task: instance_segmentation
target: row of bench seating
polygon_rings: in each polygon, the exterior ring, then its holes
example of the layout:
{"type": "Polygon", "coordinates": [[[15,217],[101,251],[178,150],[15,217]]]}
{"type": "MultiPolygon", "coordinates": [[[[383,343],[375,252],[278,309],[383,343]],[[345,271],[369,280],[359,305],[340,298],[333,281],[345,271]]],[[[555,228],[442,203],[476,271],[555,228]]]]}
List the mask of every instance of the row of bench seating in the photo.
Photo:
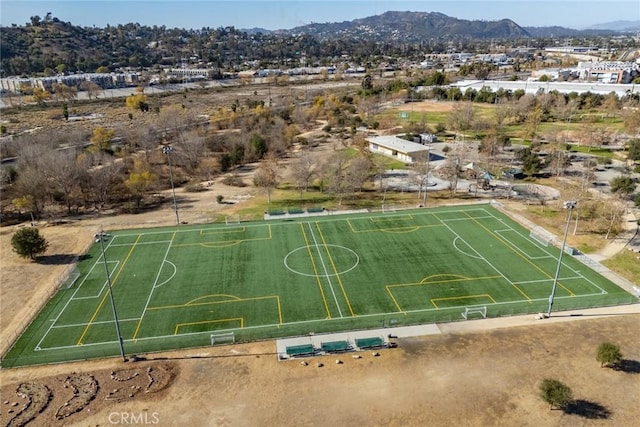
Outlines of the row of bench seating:
{"type": "Polygon", "coordinates": [[[324,211],[324,207],[310,207],[305,209],[299,208],[290,208],[285,211],[281,209],[276,209],[268,210],[267,213],[271,216],[278,216],[288,214],[294,215],[292,214],[316,213],[320,213],[324,211]]]}
{"type": "Polygon", "coordinates": [[[343,340],[326,342],[322,342],[319,349],[312,344],[306,344],[286,347],[286,354],[290,357],[297,357],[314,355],[320,353],[338,353],[356,350],[379,349],[387,346],[383,338],[379,337],[371,337],[365,338],[355,339],[355,346],[348,340],[343,340]]]}

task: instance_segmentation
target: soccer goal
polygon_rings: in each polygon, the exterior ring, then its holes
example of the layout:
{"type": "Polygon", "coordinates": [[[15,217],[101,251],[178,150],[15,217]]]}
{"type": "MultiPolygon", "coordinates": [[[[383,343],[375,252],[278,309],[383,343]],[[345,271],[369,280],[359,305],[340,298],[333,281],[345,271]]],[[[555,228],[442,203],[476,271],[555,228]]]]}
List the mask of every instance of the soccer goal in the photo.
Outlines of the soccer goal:
{"type": "Polygon", "coordinates": [[[235,333],[233,332],[227,332],[223,333],[215,333],[210,335],[211,341],[211,345],[226,344],[230,344],[235,343],[235,333]]]}
{"type": "Polygon", "coordinates": [[[486,305],[481,307],[466,307],[464,312],[460,314],[462,315],[462,317],[466,320],[468,320],[468,316],[474,314],[479,314],[482,318],[486,318],[487,314],[487,309],[486,305]]]}
{"type": "Polygon", "coordinates": [[[64,280],[60,282],[60,289],[69,289],[74,286],[74,285],[79,278],[81,274],[76,265],[74,267],[69,273],[68,277],[64,280]]]}
{"type": "Polygon", "coordinates": [[[238,214],[234,215],[229,215],[225,217],[225,224],[228,225],[232,225],[239,224],[240,222],[240,215],[238,214]]]}
{"type": "Polygon", "coordinates": [[[381,209],[383,213],[395,213],[397,210],[396,205],[384,204],[382,204],[382,208],[381,209]]]}
{"type": "Polygon", "coordinates": [[[546,247],[550,244],[549,243],[555,240],[555,236],[540,226],[537,226],[532,229],[530,233],[530,237],[542,245],[546,247]]]}

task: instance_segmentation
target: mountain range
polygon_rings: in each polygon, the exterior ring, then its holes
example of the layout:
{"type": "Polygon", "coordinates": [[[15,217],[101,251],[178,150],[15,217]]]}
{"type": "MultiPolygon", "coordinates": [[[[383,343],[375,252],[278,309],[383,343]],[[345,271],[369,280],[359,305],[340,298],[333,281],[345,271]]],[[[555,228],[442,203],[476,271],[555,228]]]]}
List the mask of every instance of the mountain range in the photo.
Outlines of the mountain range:
{"type": "MultiPolygon", "coordinates": [[[[431,39],[483,39],[502,38],[511,39],[527,37],[556,37],[602,35],[612,34],[618,32],[634,32],[640,30],[640,21],[618,21],[595,25],[581,30],[558,26],[544,27],[523,27],[509,19],[491,21],[458,19],[438,12],[412,12],[390,11],[379,15],[348,21],[328,23],[313,23],[293,28],[273,31],[274,34],[293,35],[305,34],[314,36],[321,40],[327,40],[346,37],[379,41],[400,41],[409,43],[431,39]]],[[[273,33],[271,31],[254,28],[246,31],[253,32],[273,33]]]]}
{"type": "Polygon", "coordinates": [[[588,26],[586,30],[609,30],[625,32],[635,32],[640,31],[640,20],[633,21],[623,20],[615,21],[588,26]]]}
{"type": "Polygon", "coordinates": [[[529,37],[527,31],[511,20],[505,19],[494,21],[472,21],[453,18],[441,13],[433,12],[404,12],[390,11],[379,15],[337,23],[314,23],[287,30],[275,31],[279,33],[292,35],[301,34],[312,35],[322,40],[346,37],[358,39],[370,39],[378,41],[402,41],[406,43],[423,41],[427,39],[486,38],[514,38],[529,37]]]}

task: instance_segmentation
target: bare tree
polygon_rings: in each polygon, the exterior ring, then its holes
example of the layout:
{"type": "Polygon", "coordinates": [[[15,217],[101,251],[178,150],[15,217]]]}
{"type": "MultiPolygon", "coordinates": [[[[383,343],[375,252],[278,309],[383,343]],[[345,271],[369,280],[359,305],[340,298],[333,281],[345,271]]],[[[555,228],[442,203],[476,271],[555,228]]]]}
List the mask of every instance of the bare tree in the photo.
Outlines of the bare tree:
{"type": "Polygon", "coordinates": [[[313,161],[309,148],[303,148],[295,159],[291,163],[292,176],[300,191],[300,197],[302,197],[302,191],[306,192],[316,172],[317,164],[313,161]]]}
{"type": "Polygon", "coordinates": [[[84,192],[89,195],[90,200],[94,203],[96,209],[103,209],[108,202],[109,196],[114,190],[118,181],[120,180],[120,174],[123,168],[122,162],[102,152],[98,152],[89,156],[83,157],[84,167],[84,179],[81,180],[84,192]]]}
{"type": "Polygon", "coordinates": [[[554,144],[548,154],[547,159],[548,166],[550,167],[552,174],[558,177],[563,176],[567,169],[571,164],[571,161],[569,156],[566,151],[560,148],[558,144],[554,144]]]}
{"type": "Polygon", "coordinates": [[[421,199],[423,198],[423,185],[425,193],[426,193],[428,186],[428,179],[430,162],[430,158],[429,151],[423,152],[417,154],[415,162],[411,166],[416,173],[417,182],[416,183],[418,186],[418,198],[421,199]]]}
{"type": "Polygon", "coordinates": [[[619,228],[621,219],[627,210],[626,203],[618,198],[613,198],[604,203],[603,203],[601,207],[601,211],[602,217],[606,220],[607,224],[607,231],[604,239],[609,239],[610,235],[616,231],[619,228]]]}
{"type": "Polygon", "coordinates": [[[52,139],[48,139],[43,135],[34,135],[22,139],[25,143],[19,148],[17,166],[18,176],[14,188],[16,197],[30,197],[32,201],[32,212],[37,215],[43,212],[46,203],[50,195],[50,184],[48,180],[49,167],[46,160],[50,152],[54,152],[56,145],[55,136],[51,136],[52,139]]]}
{"type": "Polygon", "coordinates": [[[150,154],[158,148],[159,142],[154,126],[146,126],[134,126],[126,128],[121,131],[121,135],[128,147],[130,151],[136,151],[140,149],[143,150],[146,163],[150,163],[150,154]]]}
{"type": "Polygon", "coordinates": [[[49,183],[53,184],[53,190],[56,190],[63,194],[67,209],[67,213],[71,213],[72,202],[71,197],[72,192],[78,187],[78,179],[80,176],[80,169],[76,159],[76,151],[72,149],[59,151],[49,151],[44,160],[48,165],[46,176],[49,183]]]}
{"type": "Polygon", "coordinates": [[[448,123],[456,132],[460,132],[462,133],[473,128],[475,116],[475,112],[471,102],[463,102],[461,103],[456,103],[448,117],[448,123]]]}
{"type": "Polygon", "coordinates": [[[371,159],[365,155],[359,155],[358,157],[352,158],[348,165],[346,173],[346,179],[347,185],[351,187],[354,192],[361,192],[363,186],[371,174],[372,167],[373,165],[371,159]]]}
{"type": "Polygon", "coordinates": [[[440,169],[440,172],[444,178],[450,183],[449,188],[452,196],[456,192],[458,180],[460,169],[460,159],[459,155],[454,153],[450,153],[447,157],[444,164],[440,169]]]}
{"type": "Polygon", "coordinates": [[[85,81],[81,83],[80,82],[79,88],[82,90],[87,92],[87,95],[89,99],[90,100],[94,98],[98,99],[99,94],[104,91],[103,90],[97,83],[90,81],[85,81]]]}
{"type": "Polygon", "coordinates": [[[346,150],[342,150],[334,153],[328,158],[322,170],[323,178],[327,185],[327,190],[336,197],[339,205],[341,205],[347,185],[346,174],[348,159],[346,150]]]}
{"type": "Polygon", "coordinates": [[[264,161],[261,162],[259,167],[254,176],[253,182],[255,186],[263,189],[267,195],[267,203],[271,203],[271,192],[277,187],[279,180],[278,167],[277,160],[273,154],[268,153],[264,161]]]}
{"type": "Polygon", "coordinates": [[[52,86],[54,93],[54,97],[59,100],[64,101],[71,101],[77,98],[77,89],[74,87],[70,87],[62,83],[54,83],[52,86]]]}
{"type": "Polygon", "coordinates": [[[181,161],[186,167],[189,172],[193,172],[197,169],[202,158],[206,152],[205,138],[196,130],[192,130],[185,132],[179,132],[176,142],[177,152],[181,161]]]}

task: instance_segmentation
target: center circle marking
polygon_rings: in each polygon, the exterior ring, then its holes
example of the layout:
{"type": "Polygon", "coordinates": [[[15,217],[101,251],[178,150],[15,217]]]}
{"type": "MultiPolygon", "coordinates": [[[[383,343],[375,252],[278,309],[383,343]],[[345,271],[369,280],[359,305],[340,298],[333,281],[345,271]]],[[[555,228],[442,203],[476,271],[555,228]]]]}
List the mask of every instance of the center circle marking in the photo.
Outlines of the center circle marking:
{"type": "MultiPolygon", "coordinates": [[[[359,257],[356,252],[346,247],[338,245],[328,244],[320,245],[316,244],[297,248],[293,250],[286,255],[284,259],[284,264],[286,268],[292,272],[303,276],[312,277],[334,277],[351,271],[357,267],[359,263],[359,257]],[[348,252],[348,255],[354,257],[355,261],[351,267],[345,270],[329,274],[321,273],[307,273],[303,271],[300,271],[290,266],[288,261],[291,256],[302,250],[307,251],[311,248],[316,249],[328,247],[339,249],[348,252]]],[[[331,258],[336,258],[333,254],[331,258]]]]}

